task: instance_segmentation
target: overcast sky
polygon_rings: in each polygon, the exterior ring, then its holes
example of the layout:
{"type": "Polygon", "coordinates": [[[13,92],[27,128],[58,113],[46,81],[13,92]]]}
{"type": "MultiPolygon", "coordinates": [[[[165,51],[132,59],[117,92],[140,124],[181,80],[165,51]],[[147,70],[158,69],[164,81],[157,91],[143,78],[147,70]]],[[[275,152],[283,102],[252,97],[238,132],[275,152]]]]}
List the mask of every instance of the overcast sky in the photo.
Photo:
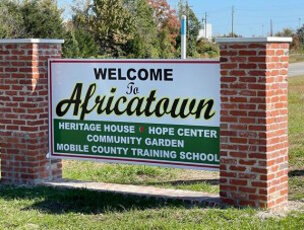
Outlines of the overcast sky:
{"type": "MultiPolygon", "coordinates": [[[[231,30],[232,6],[234,6],[235,12],[235,32],[244,36],[259,36],[263,35],[266,36],[270,29],[270,21],[272,18],[274,32],[280,31],[284,28],[288,27],[296,30],[299,26],[299,23],[304,23],[304,0],[188,0],[189,4],[200,20],[204,19],[203,18],[206,11],[208,15],[207,20],[213,27],[213,34],[228,34],[231,30]]],[[[65,9],[64,17],[68,18],[70,14],[69,8],[73,1],[71,0],[57,0],[60,7],[65,9]]],[[[170,5],[174,8],[177,6],[178,0],[167,0],[170,5]]]]}

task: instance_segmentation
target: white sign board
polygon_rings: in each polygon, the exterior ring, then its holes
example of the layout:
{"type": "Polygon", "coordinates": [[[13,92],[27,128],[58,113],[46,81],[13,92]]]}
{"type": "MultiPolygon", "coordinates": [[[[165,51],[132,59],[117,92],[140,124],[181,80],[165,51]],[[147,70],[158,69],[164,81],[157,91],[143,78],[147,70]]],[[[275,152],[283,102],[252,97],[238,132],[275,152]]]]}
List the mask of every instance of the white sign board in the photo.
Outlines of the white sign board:
{"type": "Polygon", "coordinates": [[[170,60],[77,60],[55,59],[49,61],[50,133],[50,154],[52,158],[90,159],[111,162],[133,163],[174,167],[206,169],[217,169],[219,165],[219,128],[220,106],[220,80],[219,65],[218,61],[170,60]]]}

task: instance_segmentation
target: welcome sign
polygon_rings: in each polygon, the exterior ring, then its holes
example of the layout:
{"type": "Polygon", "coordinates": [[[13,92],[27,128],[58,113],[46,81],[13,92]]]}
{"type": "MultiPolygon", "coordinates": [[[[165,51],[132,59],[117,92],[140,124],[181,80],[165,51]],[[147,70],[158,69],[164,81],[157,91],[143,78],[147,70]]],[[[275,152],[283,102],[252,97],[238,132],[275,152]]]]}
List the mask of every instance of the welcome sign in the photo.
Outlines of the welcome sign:
{"type": "Polygon", "coordinates": [[[51,158],[89,159],[109,162],[142,164],[175,167],[202,169],[217,169],[219,165],[219,128],[220,106],[220,82],[219,63],[215,61],[161,60],[80,60],[53,59],[49,61],[49,74],[50,128],[49,132],[50,154],[51,158]]]}

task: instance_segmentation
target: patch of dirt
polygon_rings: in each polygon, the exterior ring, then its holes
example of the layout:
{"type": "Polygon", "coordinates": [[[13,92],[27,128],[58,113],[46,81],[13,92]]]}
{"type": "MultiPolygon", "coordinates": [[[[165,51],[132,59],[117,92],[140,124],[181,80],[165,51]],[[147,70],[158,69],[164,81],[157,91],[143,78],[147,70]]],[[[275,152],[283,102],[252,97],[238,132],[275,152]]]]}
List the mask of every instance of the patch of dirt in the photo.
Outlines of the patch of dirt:
{"type": "Polygon", "coordinates": [[[196,180],[213,179],[219,179],[219,172],[206,171],[188,170],[183,170],[179,173],[178,178],[180,180],[196,180]]]}
{"type": "Polygon", "coordinates": [[[280,209],[268,211],[269,210],[260,211],[256,214],[258,218],[262,219],[277,218],[282,218],[287,216],[290,212],[295,211],[303,211],[304,213],[304,200],[299,200],[301,201],[289,201],[287,205],[284,207],[280,209]]]}

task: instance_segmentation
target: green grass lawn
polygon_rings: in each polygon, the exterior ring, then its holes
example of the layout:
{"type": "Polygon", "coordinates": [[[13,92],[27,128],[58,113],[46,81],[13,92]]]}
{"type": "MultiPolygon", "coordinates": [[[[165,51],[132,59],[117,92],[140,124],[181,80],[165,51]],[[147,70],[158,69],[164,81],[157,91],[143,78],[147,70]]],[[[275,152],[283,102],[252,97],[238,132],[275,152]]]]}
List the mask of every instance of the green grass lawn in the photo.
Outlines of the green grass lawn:
{"type": "Polygon", "coordinates": [[[289,146],[290,144],[289,153],[289,173],[290,199],[304,199],[304,77],[294,77],[289,80],[289,146]]]}
{"type": "MultiPolygon", "coordinates": [[[[229,208],[225,209],[202,207],[190,207],[177,201],[165,201],[108,193],[101,193],[83,190],[64,190],[41,187],[31,188],[2,187],[0,189],[0,229],[140,229],[266,229],[303,229],[304,223],[304,211],[295,211],[282,218],[274,217],[264,219],[258,216],[258,210],[229,208]]],[[[75,179],[130,184],[147,185],[212,192],[218,192],[218,174],[210,172],[141,166],[99,164],[91,162],[64,161],[64,177],[75,179]]],[[[290,167],[290,199],[304,202],[304,77],[290,78],[289,105],[290,167]]]]}
{"type": "Polygon", "coordinates": [[[304,223],[304,215],[300,212],[294,212],[283,218],[278,218],[274,217],[266,219],[260,218],[257,214],[258,210],[246,209],[238,209],[232,208],[224,209],[201,207],[190,208],[178,202],[162,202],[157,200],[128,196],[127,198],[122,195],[110,193],[101,193],[83,190],[61,190],[43,187],[31,189],[25,188],[2,187],[0,190],[0,229],[129,229],[230,229],[303,229],[304,223]]]}
{"type": "Polygon", "coordinates": [[[159,187],[182,189],[215,193],[219,192],[218,179],[218,172],[212,172],[189,170],[156,167],[144,166],[137,166],[117,164],[104,164],[89,162],[65,161],[64,164],[64,177],[74,179],[89,181],[107,182],[112,183],[124,184],[147,185],[151,185],[159,187]]]}

